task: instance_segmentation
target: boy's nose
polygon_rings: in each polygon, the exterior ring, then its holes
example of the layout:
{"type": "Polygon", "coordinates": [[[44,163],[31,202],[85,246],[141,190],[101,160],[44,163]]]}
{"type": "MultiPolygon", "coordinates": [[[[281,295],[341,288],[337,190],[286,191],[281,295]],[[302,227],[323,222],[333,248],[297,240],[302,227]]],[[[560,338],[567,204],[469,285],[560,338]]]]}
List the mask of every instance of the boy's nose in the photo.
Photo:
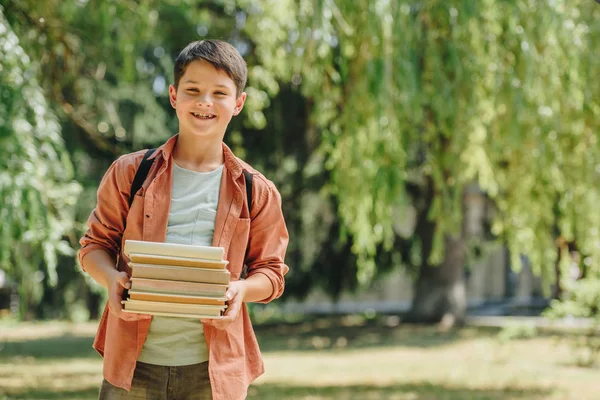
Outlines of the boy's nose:
{"type": "Polygon", "coordinates": [[[212,105],[212,101],[210,98],[210,96],[205,95],[203,96],[199,96],[196,101],[198,106],[208,106],[212,105]]]}

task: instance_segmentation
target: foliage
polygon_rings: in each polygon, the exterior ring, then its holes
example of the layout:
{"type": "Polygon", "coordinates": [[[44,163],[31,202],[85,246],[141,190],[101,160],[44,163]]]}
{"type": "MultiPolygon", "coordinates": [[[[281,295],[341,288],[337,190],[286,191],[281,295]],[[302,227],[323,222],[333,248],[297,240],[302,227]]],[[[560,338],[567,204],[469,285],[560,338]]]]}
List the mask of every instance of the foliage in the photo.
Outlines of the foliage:
{"type": "Polygon", "coordinates": [[[512,340],[519,339],[526,339],[535,338],[538,334],[537,330],[535,325],[530,323],[509,323],[504,326],[497,335],[498,340],[502,343],[506,343],[512,340]]]}
{"type": "Polygon", "coordinates": [[[578,363],[583,366],[594,366],[598,361],[600,346],[600,338],[598,334],[600,327],[600,280],[597,275],[593,275],[580,280],[572,281],[563,278],[566,292],[562,299],[553,301],[550,308],[544,313],[551,318],[561,318],[567,320],[575,318],[582,318],[589,319],[594,322],[588,329],[587,335],[583,335],[574,343],[579,358],[578,363]]]}
{"type": "MultiPolygon", "coordinates": [[[[309,232],[301,232],[309,207],[322,206],[317,198],[306,205],[303,198],[293,195],[304,187],[302,168],[292,167],[303,164],[311,150],[294,144],[304,142],[303,100],[289,90],[280,93],[279,79],[286,74],[283,41],[287,41],[286,25],[292,20],[294,8],[282,1],[196,2],[181,4],[167,1],[134,3],[129,1],[117,1],[108,3],[17,0],[4,4],[11,25],[32,57],[32,72],[40,79],[46,95],[59,117],[78,181],[84,186],[76,210],[77,229],[71,232],[74,238],[80,236],[94,201],[97,184],[110,162],[119,154],[159,144],[176,131],[177,122],[168,102],[167,89],[172,79],[172,61],[179,50],[190,41],[207,37],[227,39],[243,53],[249,65],[249,98],[241,118],[233,121],[227,140],[237,154],[251,162],[276,182],[284,194],[284,205],[291,232],[299,239],[288,253],[303,265],[290,280],[288,287],[296,287],[298,293],[306,293],[310,285],[304,284],[320,246],[310,242],[314,231],[321,242],[328,238],[314,219],[309,232]],[[271,114],[267,128],[264,112],[271,114]],[[274,133],[266,136],[265,128],[274,133]],[[291,101],[299,107],[288,107],[291,101]],[[307,242],[312,251],[303,247],[307,242]]],[[[73,308],[77,314],[82,301],[97,316],[99,297],[104,291],[89,281],[93,294],[87,290],[72,261],[62,259],[59,288],[47,287],[43,309],[54,310],[50,315],[58,318],[57,310],[73,308]]],[[[334,213],[325,208],[331,221],[334,213]]],[[[338,240],[335,234],[330,240],[338,240]]]]}
{"type": "Polygon", "coordinates": [[[422,187],[432,181],[433,198],[428,217],[435,222],[435,238],[429,261],[435,264],[441,262],[444,234],[457,234],[463,221],[461,200],[466,185],[476,180],[497,205],[498,211],[492,232],[504,238],[512,254],[512,264],[518,268],[522,253],[529,257],[536,271],[545,273],[547,283],[556,258],[555,239],[558,234],[577,241],[593,265],[599,265],[598,208],[598,142],[598,84],[592,73],[598,68],[599,7],[592,2],[579,5],[570,2],[494,1],[392,1],[318,2],[307,0],[300,2],[300,25],[308,27],[299,38],[302,62],[294,64],[302,79],[302,92],[314,101],[312,119],[323,133],[322,146],[331,175],[329,186],[340,202],[339,216],[354,241],[353,250],[362,258],[360,273],[367,279],[376,270],[372,258],[381,242],[388,251],[393,244],[394,222],[412,202],[406,190],[412,183],[422,187]]]}
{"type": "Polygon", "coordinates": [[[34,60],[45,91],[60,114],[68,119],[80,129],[80,134],[97,149],[114,157],[124,150],[117,144],[122,141],[136,142],[161,140],[166,137],[166,116],[161,106],[155,101],[151,84],[147,81],[154,66],[143,62],[139,55],[143,53],[157,23],[157,14],[146,0],[137,4],[129,1],[107,2],[72,2],[54,1],[36,2],[24,0],[18,0],[5,5],[7,17],[34,60]]]}
{"type": "MultiPolygon", "coordinates": [[[[491,108],[494,114],[487,128],[489,142],[487,149],[492,175],[481,181],[497,201],[501,217],[493,228],[496,234],[504,233],[512,254],[512,263],[518,266],[518,256],[525,253],[530,259],[535,271],[548,278],[557,258],[556,243],[557,236],[574,242],[586,258],[585,263],[596,268],[600,263],[600,236],[596,227],[600,221],[600,215],[597,211],[600,150],[597,137],[600,103],[596,94],[600,88],[595,81],[593,71],[598,69],[598,58],[592,56],[600,43],[600,7],[590,2],[577,7],[568,2],[560,1],[530,9],[522,5],[502,11],[510,15],[505,30],[500,35],[503,46],[493,50],[495,58],[510,60],[509,64],[484,80],[495,84],[488,86],[494,99],[491,108]],[[507,33],[514,30],[518,35],[511,39],[507,33]]],[[[490,30],[498,29],[490,20],[490,30]]]]}
{"type": "MultiPolygon", "coordinates": [[[[39,82],[49,106],[57,115],[62,129],[53,128],[57,135],[62,135],[75,169],[75,178],[85,187],[77,205],[75,237],[80,233],[94,200],[95,186],[108,165],[118,154],[158,144],[177,130],[177,122],[166,97],[174,56],[188,41],[206,37],[227,39],[241,51],[249,65],[248,101],[241,118],[233,121],[227,140],[237,154],[259,168],[279,186],[292,238],[288,259],[293,266],[288,287],[303,295],[317,282],[335,296],[358,281],[369,282],[376,273],[403,262],[413,268],[443,261],[445,237],[459,233],[464,221],[463,202],[466,187],[476,182],[496,204],[496,213],[492,232],[508,244],[516,267],[524,253],[549,283],[557,255],[555,238],[577,243],[589,268],[598,269],[600,253],[598,198],[598,125],[600,109],[597,80],[600,8],[592,2],[577,4],[563,0],[453,1],[378,0],[374,1],[290,0],[137,1],[65,1],[0,0],[10,28],[29,57],[30,83],[39,82]],[[426,234],[405,229],[414,207],[432,224],[426,234]]],[[[73,280],[75,268],[66,268],[60,279],[73,280]]],[[[12,249],[17,237],[12,234],[2,245],[12,249]]],[[[77,298],[84,289],[75,286],[69,298],[77,298]]],[[[46,223],[45,229],[61,235],[69,230],[56,230],[46,223]]],[[[27,165],[17,151],[14,163],[27,165]]]]}
{"type": "Polygon", "coordinates": [[[58,122],[49,107],[38,83],[28,55],[19,44],[19,40],[4,17],[0,8],[0,97],[2,101],[0,107],[0,202],[0,267],[20,283],[19,288],[22,299],[31,304],[36,304],[42,296],[42,280],[47,276],[48,281],[55,285],[57,281],[57,253],[74,254],[70,244],[63,239],[73,231],[73,219],[72,210],[81,186],[72,180],[73,168],[65,148],[58,122]]]}

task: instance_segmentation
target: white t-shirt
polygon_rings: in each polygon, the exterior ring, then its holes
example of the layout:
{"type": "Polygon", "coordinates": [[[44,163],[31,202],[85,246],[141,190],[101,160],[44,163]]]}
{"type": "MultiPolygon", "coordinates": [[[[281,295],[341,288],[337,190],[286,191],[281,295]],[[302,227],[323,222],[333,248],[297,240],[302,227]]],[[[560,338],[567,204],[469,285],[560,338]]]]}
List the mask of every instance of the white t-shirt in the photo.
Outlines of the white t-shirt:
{"type": "MultiPolygon", "coordinates": [[[[223,165],[213,171],[202,173],[181,168],[174,163],[171,202],[169,213],[166,239],[167,243],[189,244],[211,246],[213,239],[216,215],[223,169],[223,165]]],[[[185,318],[153,316],[147,337],[138,360],[144,363],[167,366],[179,366],[200,363],[208,360],[208,351],[204,335],[202,323],[198,320],[185,318]]]]}

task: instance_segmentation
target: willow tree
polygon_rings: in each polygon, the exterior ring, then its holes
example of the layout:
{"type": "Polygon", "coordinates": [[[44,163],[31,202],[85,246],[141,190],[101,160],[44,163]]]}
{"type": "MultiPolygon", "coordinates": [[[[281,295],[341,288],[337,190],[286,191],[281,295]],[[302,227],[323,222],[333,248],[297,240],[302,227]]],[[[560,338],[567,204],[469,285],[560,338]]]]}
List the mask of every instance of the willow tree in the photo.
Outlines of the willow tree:
{"type": "Polygon", "coordinates": [[[377,268],[373,259],[380,245],[390,250],[395,239],[394,221],[405,217],[408,206],[417,209],[414,244],[420,265],[411,315],[416,319],[435,321],[447,315],[459,320],[463,318],[466,304],[463,278],[467,233],[464,226],[465,187],[477,181],[499,207],[492,231],[508,244],[514,267],[519,268],[519,256],[528,255],[535,270],[550,277],[557,255],[555,241],[557,231],[581,244],[591,264],[598,263],[598,227],[584,220],[596,221],[598,147],[595,134],[598,118],[597,85],[591,75],[597,65],[599,7],[592,2],[579,6],[565,1],[539,2],[524,0],[505,1],[300,1],[299,16],[300,26],[295,73],[302,78],[302,92],[314,101],[312,119],[322,132],[322,146],[331,175],[330,188],[340,201],[338,213],[354,242],[353,249],[359,256],[359,275],[367,281],[377,268]]]}
{"type": "Polygon", "coordinates": [[[68,242],[64,240],[73,227],[73,208],[80,186],[72,180],[73,169],[60,134],[60,127],[55,116],[50,109],[35,76],[35,72],[29,59],[0,9],[0,65],[2,69],[0,77],[0,170],[0,268],[7,272],[10,280],[19,283],[18,288],[22,301],[22,311],[28,310],[30,305],[36,304],[42,296],[42,282],[45,278],[54,283],[58,280],[56,272],[58,253],[72,254],[73,250],[68,242]]]}
{"type": "MultiPolygon", "coordinates": [[[[375,263],[375,256],[392,251],[399,242],[412,246],[410,263],[420,264],[413,315],[434,321],[447,313],[460,317],[464,311],[463,270],[467,232],[463,227],[465,186],[477,181],[499,208],[493,232],[507,242],[516,261],[521,253],[529,256],[538,272],[547,271],[557,257],[553,240],[557,235],[586,249],[588,263],[594,266],[596,235],[584,218],[594,221],[596,144],[592,134],[597,128],[598,105],[592,95],[599,85],[591,78],[598,46],[598,7],[591,1],[577,8],[562,1],[453,1],[229,0],[174,2],[75,2],[19,0],[1,0],[12,28],[31,57],[40,63],[35,73],[58,116],[81,181],[90,181],[93,189],[103,165],[90,166],[89,154],[106,162],[117,154],[161,141],[177,127],[165,96],[174,54],[188,41],[204,37],[226,38],[237,46],[249,62],[249,100],[241,122],[234,123],[228,139],[239,154],[268,169],[283,191],[285,208],[294,215],[294,236],[311,239],[294,241],[294,261],[307,267],[330,263],[303,259],[303,250],[325,244],[345,254],[350,246],[359,259],[358,277],[365,283],[383,266],[375,263]],[[297,142],[300,128],[288,129],[282,110],[293,110],[277,93],[299,87],[304,98],[293,97],[311,113],[302,142],[297,142]],[[303,179],[320,174],[323,164],[328,169],[321,179],[330,200],[325,206],[298,192],[303,179]],[[413,236],[401,239],[394,222],[405,219],[410,207],[418,211],[413,236]],[[329,233],[345,233],[346,244],[325,242],[329,233]],[[310,204],[319,204],[308,222],[312,229],[303,229],[310,204]],[[336,203],[339,223],[322,209],[336,203]],[[263,111],[267,106],[276,123],[268,126],[263,111]],[[266,146],[265,126],[273,130],[273,140],[266,146]],[[336,229],[318,229],[323,220],[336,229]],[[549,88],[565,94],[548,97],[549,88]]],[[[353,262],[346,255],[339,262],[353,262]]]]}

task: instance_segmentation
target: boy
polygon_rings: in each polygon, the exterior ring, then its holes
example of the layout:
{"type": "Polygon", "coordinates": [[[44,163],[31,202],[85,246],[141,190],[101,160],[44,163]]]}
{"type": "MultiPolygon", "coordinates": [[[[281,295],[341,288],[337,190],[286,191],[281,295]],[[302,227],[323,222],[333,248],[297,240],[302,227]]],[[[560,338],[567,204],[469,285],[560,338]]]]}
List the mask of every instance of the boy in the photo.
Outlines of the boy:
{"type": "Polygon", "coordinates": [[[262,359],[244,302],[268,302],[282,295],[287,267],[284,262],[288,236],[281,208],[281,198],[274,185],[247,164],[236,158],[222,140],[231,117],[239,114],[245,102],[246,64],[235,48],[223,41],[204,40],[189,44],[177,57],[174,70],[175,82],[169,88],[170,101],[179,121],[179,132],[148,157],[153,160],[147,178],[129,206],[131,184],[145,150],[120,157],[107,171],[98,189],[97,205],[88,219],[88,230],[82,239],[79,257],[82,268],[108,290],[108,299],[93,346],[103,357],[103,380],[99,399],[244,399],[250,383],[264,371],[262,359]],[[122,251],[125,239],[218,246],[224,248],[232,280],[227,291],[228,307],[222,319],[198,320],[124,313],[120,301],[124,289],[130,287],[127,260],[122,251]],[[244,170],[253,174],[251,199],[247,198],[244,170]],[[243,264],[248,266],[247,279],[240,280],[243,264]]]}

